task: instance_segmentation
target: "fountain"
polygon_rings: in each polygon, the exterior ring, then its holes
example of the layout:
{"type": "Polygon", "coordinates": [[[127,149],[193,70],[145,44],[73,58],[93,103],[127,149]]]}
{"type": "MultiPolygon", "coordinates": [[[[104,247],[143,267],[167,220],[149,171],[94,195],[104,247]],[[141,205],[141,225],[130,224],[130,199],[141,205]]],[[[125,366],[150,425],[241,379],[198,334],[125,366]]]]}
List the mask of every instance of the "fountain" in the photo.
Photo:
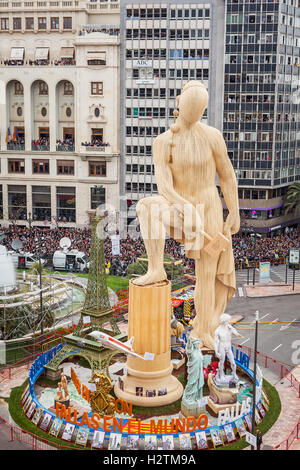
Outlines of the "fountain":
{"type": "Polygon", "coordinates": [[[5,246],[1,245],[0,248],[0,264],[1,268],[0,273],[0,291],[5,293],[13,291],[16,289],[16,274],[12,259],[8,254],[5,246]]]}

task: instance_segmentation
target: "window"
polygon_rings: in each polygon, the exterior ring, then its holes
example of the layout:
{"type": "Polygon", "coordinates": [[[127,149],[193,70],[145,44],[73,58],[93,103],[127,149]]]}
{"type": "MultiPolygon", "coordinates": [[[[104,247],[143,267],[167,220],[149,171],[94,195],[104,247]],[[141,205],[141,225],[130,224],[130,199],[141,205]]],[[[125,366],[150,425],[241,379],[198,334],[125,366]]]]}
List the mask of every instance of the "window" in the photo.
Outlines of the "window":
{"type": "Polygon", "coordinates": [[[43,160],[33,159],[32,162],[32,173],[35,174],[49,174],[49,160],[43,160]]]}
{"type": "Polygon", "coordinates": [[[9,219],[18,220],[26,220],[27,216],[27,207],[26,186],[24,185],[8,185],[8,215],[9,219]]]}
{"type": "Polygon", "coordinates": [[[105,204],[106,200],[106,194],[105,188],[104,188],[101,186],[96,186],[91,188],[91,209],[97,209],[98,206],[101,205],[105,204]]]}
{"type": "Polygon", "coordinates": [[[51,186],[32,186],[32,210],[33,220],[41,221],[46,220],[51,220],[51,186]]]}
{"type": "Polygon", "coordinates": [[[95,128],[91,129],[92,133],[91,139],[92,143],[97,145],[98,144],[103,142],[103,130],[102,128],[96,129],[98,128],[95,128]]]}
{"type": "Polygon", "coordinates": [[[23,85],[20,82],[16,81],[14,83],[14,94],[17,95],[23,95],[24,93],[23,85]]]}
{"type": "Polygon", "coordinates": [[[32,17],[27,17],[29,18],[25,18],[25,24],[26,30],[32,30],[34,26],[34,21],[32,17]]]}
{"type": "Polygon", "coordinates": [[[72,29],[72,18],[70,17],[64,17],[63,20],[63,28],[66,29],[72,29]]]}
{"type": "Polygon", "coordinates": [[[21,30],[21,18],[13,18],[13,29],[16,30],[21,30]]]}
{"type": "Polygon", "coordinates": [[[57,187],[56,190],[57,217],[59,221],[68,222],[76,222],[76,187],[57,187]]]}
{"type": "Polygon", "coordinates": [[[8,159],[8,173],[24,173],[25,171],[25,160],[23,159],[8,159]]]}
{"type": "Polygon", "coordinates": [[[106,162],[89,162],[89,176],[105,176],[107,175],[106,170],[106,162]]]}
{"type": "Polygon", "coordinates": [[[59,29],[59,18],[57,17],[51,17],[50,22],[51,28],[52,30],[59,29]]]}
{"type": "Polygon", "coordinates": [[[74,175],[74,160],[58,160],[57,163],[57,175],[74,175]]]}
{"type": "Polygon", "coordinates": [[[39,17],[38,20],[38,29],[41,30],[45,30],[47,27],[47,18],[43,17],[39,17]]]}
{"type": "Polygon", "coordinates": [[[45,82],[41,81],[39,83],[39,95],[48,95],[48,86],[45,82]]]}
{"type": "Polygon", "coordinates": [[[73,84],[70,82],[66,81],[65,83],[64,81],[64,95],[73,95],[74,93],[73,84]]]}
{"type": "Polygon", "coordinates": [[[1,18],[1,30],[8,30],[9,28],[9,18],[1,18]]]}
{"type": "Polygon", "coordinates": [[[91,94],[94,95],[103,95],[103,82],[91,82],[91,94]]]}

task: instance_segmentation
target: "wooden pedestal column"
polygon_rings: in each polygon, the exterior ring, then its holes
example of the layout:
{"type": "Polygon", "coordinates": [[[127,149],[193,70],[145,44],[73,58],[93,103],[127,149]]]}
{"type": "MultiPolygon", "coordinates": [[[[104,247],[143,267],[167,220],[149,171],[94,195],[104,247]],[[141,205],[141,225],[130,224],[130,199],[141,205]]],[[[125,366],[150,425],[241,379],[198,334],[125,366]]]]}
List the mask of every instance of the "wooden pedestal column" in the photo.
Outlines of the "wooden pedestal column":
{"type": "Polygon", "coordinates": [[[142,357],[146,351],[155,354],[153,361],[147,361],[134,357],[128,356],[127,363],[127,375],[122,377],[124,385],[124,390],[120,389],[118,381],[115,386],[115,393],[118,397],[134,404],[149,407],[169,404],[180,398],[183,392],[182,384],[172,375],[173,366],[171,362],[171,352],[170,348],[171,336],[171,284],[167,281],[147,286],[138,286],[131,281],[129,287],[129,317],[128,338],[134,337],[133,350],[142,357]],[[137,396],[136,391],[137,387],[143,387],[142,396],[137,396]],[[146,396],[146,390],[155,392],[155,396],[146,396]]]}

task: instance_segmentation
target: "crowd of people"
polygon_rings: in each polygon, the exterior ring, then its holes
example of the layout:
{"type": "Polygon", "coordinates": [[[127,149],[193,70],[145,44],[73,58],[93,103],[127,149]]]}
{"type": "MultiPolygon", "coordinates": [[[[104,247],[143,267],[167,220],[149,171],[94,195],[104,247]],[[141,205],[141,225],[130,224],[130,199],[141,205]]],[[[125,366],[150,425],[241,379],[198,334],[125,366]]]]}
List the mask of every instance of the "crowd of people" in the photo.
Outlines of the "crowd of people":
{"type": "MultiPolygon", "coordinates": [[[[74,228],[39,228],[35,227],[27,228],[12,225],[9,227],[0,227],[2,243],[10,251],[12,240],[16,239],[20,239],[23,244],[22,250],[25,252],[36,253],[39,246],[42,255],[48,262],[51,265],[54,252],[59,248],[60,239],[64,237],[69,237],[71,241],[71,248],[82,251],[88,255],[90,254],[91,238],[91,232],[89,228],[84,229],[74,228]]],[[[233,249],[236,266],[240,266],[241,263],[246,264],[254,260],[269,261],[275,264],[287,256],[290,248],[300,248],[300,229],[292,229],[284,235],[279,235],[269,238],[250,235],[247,236],[238,234],[233,237],[233,249]]],[[[124,239],[121,239],[120,246],[120,255],[113,255],[111,241],[108,236],[105,240],[105,261],[110,263],[110,274],[115,275],[126,275],[126,270],[129,265],[133,263],[141,256],[145,253],[145,247],[142,238],[133,239],[128,236],[124,239]]],[[[171,238],[166,240],[165,247],[165,252],[173,256],[174,259],[182,259],[184,268],[191,271],[194,267],[194,260],[185,258],[180,243],[171,238]]]]}
{"type": "Polygon", "coordinates": [[[38,59],[32,60],[30,59],[25,61],[20,59],[16,60],[1,60],[0,64],[6,66],[22,66],[26,65],[33,66],[47,66],[51,65],[57,66],[61,66],[76,65],[76,60],[73,58],[60,58],[62,59],[50,61],[49,59],[38,59]]]}
{"type": "Polygon", "coordinates": [[[41,137],[41,138],[33,140],[32,141],[32,149],[35,150],[39,150],[48,149],[49,151],[49,144],[50,146],[49,139],[50,138],[45,137],[41,137]]]}
{"type": "Polygon", "coordinates": [[[67,138],[63,140],[56,140],[56,147],[57,151],[74,151],[74,146],[75,144],[74,139],[70,138],[67,138]]]}
{"type": "Polygon", "coordinates": [[[87,147],[104,147],[109,146],[111,145],[107,142],[104,142],[99,139],[95,139],[91,142],[87,142],[87,141],[81,143],[82,146],[87,147]]]}
{"type": "Polygon", "coordinates": [[[87,27],[79,31],[79,36],[83,36],[87,34],[98,32],[107,34],[112,35],[119,35],[119,29],[115,28],[91,27],[87,27]]]}

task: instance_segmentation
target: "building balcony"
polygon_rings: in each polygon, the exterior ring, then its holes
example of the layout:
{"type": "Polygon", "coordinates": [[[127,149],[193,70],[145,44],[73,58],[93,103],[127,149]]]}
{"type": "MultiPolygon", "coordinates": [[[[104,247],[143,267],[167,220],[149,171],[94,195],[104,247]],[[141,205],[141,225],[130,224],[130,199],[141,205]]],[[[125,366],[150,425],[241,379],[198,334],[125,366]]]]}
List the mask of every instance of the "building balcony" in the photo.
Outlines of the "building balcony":
{"type": "Polygon", "coordinates": [[[99,145],[85,144],[81,144],[81,152],[87,152],[100,153],[109,154],[112,152],[111,148],[109,144],[105,145],[99,145]]]}
{"type": "Polygon", "coordinates": [[[75,152],[75,145],[73,144],[57,144],[56,147],[56,151],[59,152],[75,152]]]}
{"type": "Polygon", "coordinates": [[[24,151],[25,149],[25,143],[12,142],[8,142],[10,143],[7,143],[7,150],[18,151],[24,151]]]}
{"type": "Polygon", "coordinates": [[[50,144],[48,143],[41,143],[37,141],[33,141],[31,147],[32,151],[42,151],[42,152],[46,151],[50,151],[50,144]]]}

